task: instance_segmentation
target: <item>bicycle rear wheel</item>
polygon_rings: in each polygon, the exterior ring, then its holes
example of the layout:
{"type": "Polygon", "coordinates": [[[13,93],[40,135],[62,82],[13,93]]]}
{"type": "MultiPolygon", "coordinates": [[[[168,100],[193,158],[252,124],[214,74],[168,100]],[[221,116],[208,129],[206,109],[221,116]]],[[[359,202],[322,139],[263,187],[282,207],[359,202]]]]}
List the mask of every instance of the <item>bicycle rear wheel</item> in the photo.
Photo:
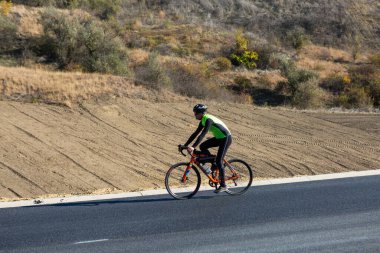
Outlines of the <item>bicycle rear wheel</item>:
{"type": "Polygon", "coordinates": [[[252,170],[248,164],[244,161],[239,159],[233,159],[225,163],[224,172],[225,170],[225,182],[228,188],[228,193],[232,195],[238,195],[242,194],[248,190],[252,183],[253,178],[253,174],[252,170]]]}
{"type": "Polygon", "coordinates": [[[201,181],[201,177],[199,171],[193,166],[188,169],[188,163],[177,163],[170,168],[166,174],[165,181],[165,185],[168,192],[171,196],[177,199],[188,199],[192,197],[196,194],[199,189],[201,181]]]}

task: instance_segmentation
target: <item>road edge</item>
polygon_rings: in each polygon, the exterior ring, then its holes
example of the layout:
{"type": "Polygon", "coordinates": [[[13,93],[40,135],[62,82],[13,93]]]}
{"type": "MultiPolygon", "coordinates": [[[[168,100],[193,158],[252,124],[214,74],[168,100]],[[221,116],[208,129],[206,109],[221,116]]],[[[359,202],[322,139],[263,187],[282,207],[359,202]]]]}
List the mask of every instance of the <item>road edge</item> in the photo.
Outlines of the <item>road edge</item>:
{"type": "MultiPolygon", "coordinates": [[[[36,206],[49,205],[70,203],[83,202],[115,199],[159,195],[167,194],[167,190],[163,189],[157,190],[150,190],[135,192],[128,192],[113,194],[91,195],[74,196],[57,198],[47,198],[45,199],[39,198],[28,200],[24,200],[8,202],[0,202],[0,208],[26,207],[31,206],[36,206]]],[[[269,179],[263,180],[254,180],[251,187],[259,186],[281,184],[285,184],[303,182],[326,180],[345,178],[379,175],[380,175],[380,169],[376,170],[356,171],[337,173],[325,174],[309,176],[299,176],[288,178],[269,179]]],[[[211,190],[210,187],[205,186],[200,188],[200,192],[201,191],[211,190]]]]}

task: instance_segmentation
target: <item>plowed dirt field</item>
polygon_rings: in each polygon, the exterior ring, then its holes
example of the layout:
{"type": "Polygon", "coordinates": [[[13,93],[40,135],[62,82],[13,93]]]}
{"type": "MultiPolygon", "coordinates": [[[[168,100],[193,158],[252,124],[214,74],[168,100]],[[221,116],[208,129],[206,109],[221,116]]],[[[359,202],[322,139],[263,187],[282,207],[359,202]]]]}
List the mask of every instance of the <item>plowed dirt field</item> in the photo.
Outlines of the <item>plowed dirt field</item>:
{"type": "MultiPolygon", "coordinates": [[[[40,104],[32,104],[4,101],[0,102],[0,200],[4,201],[23,198],[129,191],[164,188],[164,177],[169,166],[173,163],[186,160],[177,150],[177,144],[183,144],[198,125],[192,113],[193,102],[167,103],[156,103],[135,99],[123,99],[118,101],[98,103],[90,102],[71,108],[40,104]]],[[[246,105],[234,105],[210,103],[210,113],[219,117],[227,124],[233,135],[233,143],[226,158],[238,157],[245,160],[253,166],[256,178],[272,178],[374,169],[380,169],[380,114],[366,113],[340,113],[310,112],[281,109],[258,108],[246,105]]]]}

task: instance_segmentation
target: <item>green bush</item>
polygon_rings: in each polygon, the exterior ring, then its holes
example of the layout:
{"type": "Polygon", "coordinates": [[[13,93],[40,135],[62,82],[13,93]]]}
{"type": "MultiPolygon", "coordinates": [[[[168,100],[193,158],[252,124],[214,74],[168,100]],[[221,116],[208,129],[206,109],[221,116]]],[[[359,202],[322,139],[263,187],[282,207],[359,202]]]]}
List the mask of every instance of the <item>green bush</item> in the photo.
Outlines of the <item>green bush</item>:
{"type": "Polygon", "coordinates": [[[278,69],[281,71],[282,75],[286,76],[288,73],[288,72],[292,71],[297,68],[296,67],[295,63],[291,58],[284,54],[279,54],[275,53],[270,56],[269,63],[269,67],[273,69],[278,69]]]}
{"type": "Polygon", "coordinates": [[[315,108],[323,106],[324,102],[323,97],[323,91],[319,88],[318,83],[318,81],[315,77],[304,82],[299,83],[291,99],[292,105],[298,108],[304,109],[309,108],[315,108]]]}
{"type": "Polygon", "coordinates": [[[275,55],[277,51],[278,50],[274,47],[269,45],[265,45],[261,46],[257,46],[255,47],[255,51],[259,56],[258,60],[257,61],[257,68],[262,69],[266,69],[271,68],[271,60],[274,54],[275,55]]]}
{"type": "Polygon", "coordinates": [[[378,80],[371,85],[370,89],[370,93],[373,100],[374,106],[380,107],[380,77],[378,80]]]}
{"type": "Polygon", "coordinates": [[[19,37],[17,31],[17,25],[14,23],[8,18],[2,15],[0,15],[0,42],[1,40],[0,47],[0,53],[3,52],[9,51],[15,49],[17,38],[19,37]]]}
{"type": "Polygon", "coordinates": [[[40,22],[41,22],[43,27],[44,33],[44,45],[41,47],[42,53],[48,55],[51,60],[58,63],[60,68],[65,68],[65,66],[70,64],[79,60],[77,57],[80,53],[81,48],[78,39],[82,21],[77,17],[72,17],[63,14],[53,9],[49,9],[42,14],[40,22]]]}
{"type": "Polygon", "coordinates": [[[373,81],[374,81],[375,77],[376,76],[380,74],[380,71],[378,67],[374,65],[360,65],[362,66],[352,67],[348,70],[348,72],[353,84],[354,83],[366,87],[370,86],[373,81]]]}
{"type": "Polygon", "coordinates": [[[256,66],[257,66],[255,61],[257,61],[259,57],[257,53],[253,51],[249,50],[247,50],[241,53],[237,53],[231,54],[231,60],[234,65],[239,66],[243,65],[244,66],[249,69],[256,68],[256,66]]]}
{"type": "Polygon", "coordinates": [[[370,96],[368,92],[365,88],[356,86],[351,86],[353,87],[348,88],[343,92],[338,95],[335,99],[335,104],[336,106],[340,106],[346,108],[365,108],[370,107],[373,105],[373,101],[370,96]]]}
{"type": "Polygon", "coordinates": [[[304,108],[317,107],[322,106],[323,98],[323,91],[319,88],[318,81],[318,75],[311,71],[303,69],[298,69],[294,61],[287,56],[282,54],[272,54],[270,61],[270,65],[272,68],[279,69],[282,75],[287,78],[287,81],[283,81],[278,83],[274,91],[285,94],[290,97],[292,105],[300,108],[304,108]]]}
{"type": "MultiPolygon", "coordinates": [[[[349,73],[351,80],[352,86],[359,88],[364,88],[368,95],[372,100],[374,106],[380,106],[380,69],[375,65],[361,65],[363,66],[353,67],[349,69],[349,73]]],[[[354,93],[362,93],[362,91],[357,91],[354,93]]],[[[355,99],[351,101],[356,101],[355,99]]]]}
{"type": "Polygon", "coordinates": [[[120,75],[128,75],[127,62],[127,52],[121,41],[121,39],[114,35],[111,30],[106,27],[104,23],[85,17],[72,16],[58,12],[52,9],[48,9],[42,16],[41,21],[44,31],[44,41],[42,52],[49,56],[51,60],[57,62],[60,68],[64,69],[68,66],[79,64],[85,71],[94,72],[108,73],[120,75]]]}
{"type": "Polygon", "coordinates": [[[241,29],[237,33],[235,38],[236,42],[236,46],[233,53],[230,56],[232,64],[236,66],[243,66],[249,69],[256,68],[256,61],[258,61],[259,57],[258,53],[252,50],[248,49],[248,39],[245,38],[241,29]]]}
{"type": "Polygon", "coordinates": [[[93,12],[97,16],[102,19],[108,19],[113,16],[114,16],[120,11],[121,7],[121,0],[12,0],[16,4],[21,4],[36,7],[47,6],[51,6],[59,8],[74,8],[79,7],[86,10],[93,12]]]}
{"type": "Polygon", "coordinates": [[[136,73],[136,77],[144,83],[146,87],[152,88],[156,90],[160,90],[164,88],[170,88],[171,86],[171,81],[165,69],[158,59],[158,53],[156,52],[152,52],[154,53],[150,53],[146,62],[136,73]]]}
{"type": "Polygon", "coordinates": [[[77,0],[79,1],[79,5],[83,8],[88,9],[94,12],[96,16],[97,16],[102,19],[108,19],[113,16],[114,16],[120,11],[121,7],[121,0],[77,0]]]}
{"type": "Polygon", "coordinates": [[[315,73],[308,70],[302,69],[292,69],[294,70],[290,70],[286,75],[291,94],[293,95],[294,93],[298,88],[299,84],[307,82],[312,79],[317,77],[317,75],[315,73]]]}
{"type": "Polygon", "coordinates": [[[286,39],[294,49],[299,50],[309,43],[310,43],[310,39],[308,35],[306,35],[304,29],[299,27],[296,28],[286,33],[286,39]]]}
{"type": "Polygon", "coordinates": [[[13,0],[13,3],[17,4],[21,4],[34,7],[48,6],[52,6],[60,8],[63,8],[74,7],[78,5],[78,0],[13,0]]]}
{"type": "Polygon", "coordinates": [[[347,93],[346,92],[348,99],[348,105],[351,107],[357,108],[366,107],[370,106],[372,103],[367,91],[362,87],[351,87],[353,88],[349,89],[347,93]]]}
{"type": "Polygon", "coordinates": [[[295,67],[290,67],[287,65],[285,65],[283,70],[281,71],[283,76],[287,78],[287,82],[280,82],[278,86],[277,91],[281,91],[286,93],[293,97],[301,84],[309,81],[312,79],[317,78],[317,75],[313,72],[307,70],[301,69],[299,69],[295,67]]]}

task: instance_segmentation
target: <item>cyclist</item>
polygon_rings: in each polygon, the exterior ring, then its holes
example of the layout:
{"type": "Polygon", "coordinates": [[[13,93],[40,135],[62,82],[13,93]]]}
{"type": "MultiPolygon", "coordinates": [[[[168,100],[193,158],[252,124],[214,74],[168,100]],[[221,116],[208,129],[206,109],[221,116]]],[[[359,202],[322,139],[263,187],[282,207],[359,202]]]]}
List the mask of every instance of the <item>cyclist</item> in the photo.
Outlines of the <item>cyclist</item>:
{"type": "Polygon", "coordinates": [[[223,163],[224,157],[228,149],[232,142],[231,133],[227,127],[221,120],[214,116],[206,113],[207,109],[207,105],[202,104],[198,104],[194,106],[193,110],[195,118],[200,121],[198,127],[188,140],[184,145],[187,149],[189,153],[192,153],[197,145],[201,142],[209,130],[213,135],[214,137],[207,140],[203,142],[200,146],[201,152],[205,154],[210,155],[209,148],[214,147],[218,147],[217,155],[215,161],[216,165],[219,169],[220,173],[220,186],[214,191],[215,193],[224,192],[228,191],[227,187],[225,183],[223,163]],[[188,146],[198,135],[200,135],[192,146],[188,146]]]}

